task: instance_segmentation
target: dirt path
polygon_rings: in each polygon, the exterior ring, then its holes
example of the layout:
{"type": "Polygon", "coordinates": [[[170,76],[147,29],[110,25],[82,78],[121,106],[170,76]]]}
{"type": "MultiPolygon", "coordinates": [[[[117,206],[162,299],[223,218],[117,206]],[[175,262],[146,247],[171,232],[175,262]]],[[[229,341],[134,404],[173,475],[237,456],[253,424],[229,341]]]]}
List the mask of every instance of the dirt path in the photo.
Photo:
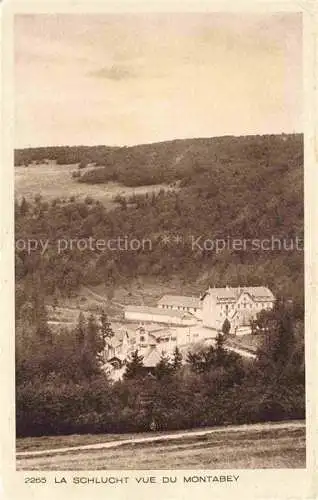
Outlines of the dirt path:
{"type": "Polygon", "coordinates": [[[77,322],[73,321],[62,321],[48,320],[47,323],[49,325],[55,325],[70,326],[75,324],[77,322]]]}
{"type": "Polygon", "coordinates": [[[252,359],[256,359],[257,356],[247,350],[242,349],[230,346],[226,346],[225,344],[224,348],[227,350],[231,351],[240,355],[243,357],[244,357],[252,359]]]}
{"type": "Polygon", "coordinates": [[[121,308],[125,308],[126,307],[125,305],[113,300],[111,302],[112,304],[121,308]]]}
{"type": "Polygon", "coordinates": [[[286,429],[305,428],[305,422],[301,421],[289,421],[291,422],[286,422],[250,424],[235,426],[230,426],[201,430],[158,435],[146,437],[126,439],[107,442],[69,447],[50,449],[31,451],[17,452],[16,455],[17,459],[25,457],[31,458],[33,457],[60,454],[78,451],[107,449],[112,448],[117,448],[124,445],[154,442],[159,441],[167,441],[204,436],[216,433],[231,431],[239,433],[239,432],[281,429],[286,429]]]}
{"type": "Polygon", "coordinates": [[[107,297],[101,295],[95,292],[88,287],[87,286],[83,286],[83,288],[86,292],[99,301],[106,302],[122,308],[126,307],[125,306],[125,305],[113,300],[109,301],[107,297]]]}
{"type": "Polygon", "coordinates": [[[109,302],[108,301],[107,297],[101,296],[103,295],[98,294],[92,290],[88,287],[87,286],[83,286],[83,289],[89,294],[99,301],[105,302],[109,302]]]}

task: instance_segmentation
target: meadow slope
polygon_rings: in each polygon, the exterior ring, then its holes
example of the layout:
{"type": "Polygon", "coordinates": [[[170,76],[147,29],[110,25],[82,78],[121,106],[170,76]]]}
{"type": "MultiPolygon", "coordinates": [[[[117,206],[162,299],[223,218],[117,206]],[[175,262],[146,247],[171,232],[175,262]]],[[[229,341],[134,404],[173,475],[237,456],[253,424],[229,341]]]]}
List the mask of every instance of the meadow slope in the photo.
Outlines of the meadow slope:
{"type": "MultiPolygon", "coordinates": [[[[305,468],[305,425],[303,421],[290,422],[258,424],[195,431],[155,434],[144,433],[135,435],[108,436],[86,436],[76,437],[35,438],[34,442],[38,444],[36,453],[41,450],[42,456],[31,455],[32,438],[27,438],[30,456],[17,456],[17,470],[101,470],[136,469],[190,469],[291,468],[305,468]],[[87,447],[87,449],[78,449],[61,452],[53,449],[71,442],[87,447]],[[45,445],[51,448],[45,455],[45,445]]],[[[17,441],[18,450],[24,449],[23,440],[17,441]]]]}

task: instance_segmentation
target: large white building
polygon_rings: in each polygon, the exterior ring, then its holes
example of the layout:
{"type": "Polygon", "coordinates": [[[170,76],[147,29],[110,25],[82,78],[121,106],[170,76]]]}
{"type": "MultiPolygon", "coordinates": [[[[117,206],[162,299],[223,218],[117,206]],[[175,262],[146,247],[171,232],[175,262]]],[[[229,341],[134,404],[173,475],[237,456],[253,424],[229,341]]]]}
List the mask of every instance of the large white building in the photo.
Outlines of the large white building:
{"type": "Polygon", "coordinates": [[[230,333],[235,334],[249,333],[251,322],[261,310],[271,310],[274,304],[275,298],[271,291],[266,287],[261,286],[259,287],[240,287],[234,288],[230,287],[218,288],[210,288],[201,296],[202,308],[202,325],[220,331],[226,318],[230,323],[230,333]]]}

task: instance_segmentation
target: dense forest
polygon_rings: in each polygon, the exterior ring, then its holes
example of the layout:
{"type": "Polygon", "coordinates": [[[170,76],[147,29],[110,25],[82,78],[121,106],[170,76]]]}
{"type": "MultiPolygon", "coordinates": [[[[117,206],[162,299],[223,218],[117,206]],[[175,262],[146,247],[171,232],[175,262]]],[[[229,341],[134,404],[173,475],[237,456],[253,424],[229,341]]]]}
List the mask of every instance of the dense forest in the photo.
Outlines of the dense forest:
{"type": "Polygon", "coordinates": [[[14,162],[15,166],[28,165],[34,163],[40,164],[46,161],[56,161],[58,165],[80,163],[84,165],[91,162],[102,165],[106,156],[119,148],[104,146],[96,146],[92,147],[88,146],[77,146],[73,147],[69,146],[59,146],[55,147],[42,147],[32,148],[16,149],[14,153],[14,162]]]}
{"type": "Polygon", "coordinates": [[[83,202],[75,198],[47,200],[41,194],[15,203],[17,363],[17,435],[80,432],[112,432],[146,429],[151,418],[162,428],[180,428],[236,422],[250,422],[275,418],[299,418],[304,416],[303,318],[304,312],[304,258],[302,249],[294,247],[296,238],[303,240],[303,141],[302,135],[283,135],[187,140],[123,148],[92,147],[82,148],[41,148],[16,151],[16,165],[53,160],[60,164],[78,163],[82,174],[76,182],[106,183],[111,180],[130,186],[170,183],[170,190],[127,197],[117,196],[113,209],[108,209],[99,201],[88,197],[83,202]],[[47,324],[45,302],[47,296],[69,296],[83,284],[95,285],[103,283],[110,289],[136,279],[179,280],[181,293],[184,283],[198,282],[203,289],[207,286],[267,285],[280,300],[267,325],[267,340],[254,363],[225,352],[221,339],[215,348],[179,363],[177,352],[174,360],[163,359],[153,378],[146,378],[138,352],[127,369],[128,377],[119,383],[111,383],[101,368],[100,353],[105,340],[95,317],[86,322],[81,317],[75,330],[52,335],[47,324]],[[250,244],[245,248],[226,248],[219,252],[190,243],[197,238],[210,239],[271,240],[288,241],[288,248],[255,249],[250,244]],[[152,245],[136,249],[78,247],[78,241],[119,239],[149,241],[152,245]],[[140,393],[148,387],[157,404],[140,412],[140,393]],[[44,250],[39,244],[28,248],[29,241],[48,243],[44,250]],[[88,162],[98,165],[96,169],[85,169],[88,162]],[[171,244],[163,245],[167,236],[171,244]]]}

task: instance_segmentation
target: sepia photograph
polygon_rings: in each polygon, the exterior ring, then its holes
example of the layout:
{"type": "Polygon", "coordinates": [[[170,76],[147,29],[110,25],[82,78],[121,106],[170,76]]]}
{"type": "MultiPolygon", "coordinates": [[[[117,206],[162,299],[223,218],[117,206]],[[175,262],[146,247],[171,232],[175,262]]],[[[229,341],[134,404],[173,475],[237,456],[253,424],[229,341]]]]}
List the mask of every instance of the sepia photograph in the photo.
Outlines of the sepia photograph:
{"type": "MultiPolygon", "coordinates": [[[[237,469],[306,469],[306,429],[304,261],[304,194],[303,17],[301,12],[278,11],[212,12],[79,12],[17,13],[13,18],[14,126],[15,386],[16,471],[31,471],[37,483],[36,471],[100,471],[92,477],[76,474],[77,484],[124,482],[113,471],[184,470],[184,483],[238,482],[237,469]]],[[[152,481],[142,476],[141,483],[152,481]]]]}

